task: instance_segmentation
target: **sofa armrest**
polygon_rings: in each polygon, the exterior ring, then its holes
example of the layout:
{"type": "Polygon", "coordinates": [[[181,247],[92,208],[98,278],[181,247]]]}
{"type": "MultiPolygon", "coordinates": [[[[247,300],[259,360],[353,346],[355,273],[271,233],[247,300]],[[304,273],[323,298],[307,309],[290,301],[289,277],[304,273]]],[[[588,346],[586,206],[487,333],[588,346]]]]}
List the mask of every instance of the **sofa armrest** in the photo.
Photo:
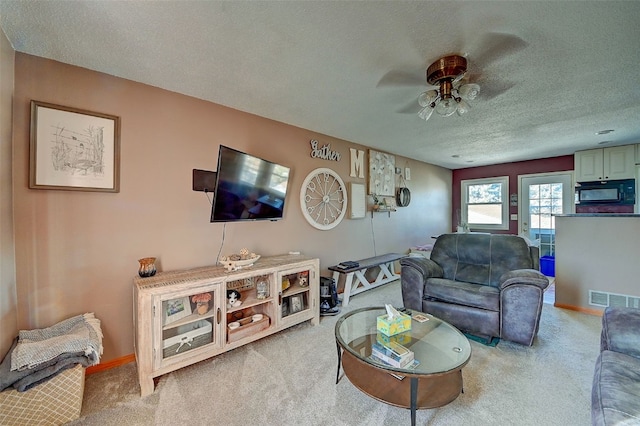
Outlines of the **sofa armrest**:
{"type": "Polygon", "coordinates": [[[500,278],[498,287],[501,291],[510,285],[519,284],[527,284],[539,287],[543,290],[549,286],[549,282],[548,278],[538,271],[533,269],[519,269],[506,272],[500,278]]]}
{"type": "Polygon", "coordinates": [[[538,331],[543,302],[543,292],[549,285],[549,280],[541,273],[533,269],[521,269],[507,272],[502,275],[498,286],[500,293],[501,337],[507,340],[530,346],[532,345],[538,331]]]}
{"type": "Polygon", "coordinates": [[[601,346],[601,350],[608,350],[626,354],[640,359],[640,321],[640,310],[635,308],[615,307],[606,308],[602,318],[601,346]]]}
{"type": "Polygon", "coordinates": [[[443,271],[441,267],[431,260],[421,256],[419,257],[406,257],[400,260],[401,270],[401,287],[404,307],[415,310],[422,311],[422,302],[424,294],[424,288],[427,279],[435,276],[442,277],[443,271]]]}

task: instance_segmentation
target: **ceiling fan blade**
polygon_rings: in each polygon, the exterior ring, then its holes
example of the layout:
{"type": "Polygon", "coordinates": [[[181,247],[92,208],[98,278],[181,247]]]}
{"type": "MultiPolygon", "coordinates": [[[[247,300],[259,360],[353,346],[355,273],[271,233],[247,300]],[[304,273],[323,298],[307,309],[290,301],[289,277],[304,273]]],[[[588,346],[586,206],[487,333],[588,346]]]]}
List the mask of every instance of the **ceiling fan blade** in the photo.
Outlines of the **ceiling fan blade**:
{"type": "Polygon", "coordinates": [[[387,87],[394,86],[392,87],[405,86],[421,86],[426,85],[426,78],[424,71],[419,73],[417,72],[407,72],[394,70],[386,73],[377,84],[376,87],[387,87]]]}
{"type": "Polygon", "coordinates": [[[516,35],[504,33],[491,32],[482,36],[479,49],[473,53],[474,62],[482,69],[490,65],[494,62],[504,57],[508,56],[526,48],[528,43],[516,35]]]}
{"type": "Polygon", "coordinates": [[[499,81],[495,80],[481,84],[481,90],[479,94],[479,97],[485,100],[490,100],[503,94],[515,86],[515,83],[510,82],[506,81],[499,81]]]}
{"type": "Polygon", "coordinates": [[[414,100],[402,107],[396,110],[396,113],[403,114],[417,114],[421,109],[416,96],[414,100]]]}

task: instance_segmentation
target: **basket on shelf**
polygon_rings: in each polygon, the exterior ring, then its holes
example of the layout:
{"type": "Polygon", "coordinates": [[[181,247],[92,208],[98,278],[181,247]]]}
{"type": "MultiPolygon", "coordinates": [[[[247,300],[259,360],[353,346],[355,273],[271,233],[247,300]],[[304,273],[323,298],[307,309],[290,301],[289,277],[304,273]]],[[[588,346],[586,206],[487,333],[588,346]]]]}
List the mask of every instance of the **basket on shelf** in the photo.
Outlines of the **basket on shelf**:
{"type": "Polygon", "coordinates": [[[194,323],[179,327],[178,330],[181,334],[163,340],[163,357],[166,358],[200,347],[212,342],[212,323],[206,320],[201,320],[194,323]]]}

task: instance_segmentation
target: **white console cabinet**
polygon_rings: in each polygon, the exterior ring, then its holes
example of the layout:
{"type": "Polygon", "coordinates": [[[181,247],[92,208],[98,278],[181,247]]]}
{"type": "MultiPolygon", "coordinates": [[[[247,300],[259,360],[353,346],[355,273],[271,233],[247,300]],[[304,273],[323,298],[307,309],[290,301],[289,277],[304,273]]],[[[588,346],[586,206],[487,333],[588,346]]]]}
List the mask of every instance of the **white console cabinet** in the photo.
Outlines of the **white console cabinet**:
{"type": "Polygon", "coordinates": [[[298,255],[283,255],[261,258],[252,266],[231,272],[220,266],[214,266],[158,273],[152,277],[134,279],[135,353],[142,397],[154,391],[154,378],[262,338],[308,319],[315,326],[319,321],[319,260],[298,255]],[[240,295],[240,303],[232,306],[227,303],[227,291],[236,290],[240,295]]]}

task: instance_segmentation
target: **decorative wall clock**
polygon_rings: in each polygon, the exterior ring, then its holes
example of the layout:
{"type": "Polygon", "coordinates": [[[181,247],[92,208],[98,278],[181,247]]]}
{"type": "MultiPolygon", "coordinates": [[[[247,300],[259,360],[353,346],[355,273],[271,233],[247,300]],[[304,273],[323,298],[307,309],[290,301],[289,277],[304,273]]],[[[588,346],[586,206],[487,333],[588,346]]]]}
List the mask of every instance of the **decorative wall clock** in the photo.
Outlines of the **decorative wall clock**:
{"type": "Polygon", "coordinates": [[[328,168],[317,168],[309,173],[302,185],[300,195],[300,200],[302,212],[305,218],[311,225],[320,230],[328,230],[337,226],[342,220],[345,215],[347,208],[347,196],[345,184],[337,173],[328,168]]]}

